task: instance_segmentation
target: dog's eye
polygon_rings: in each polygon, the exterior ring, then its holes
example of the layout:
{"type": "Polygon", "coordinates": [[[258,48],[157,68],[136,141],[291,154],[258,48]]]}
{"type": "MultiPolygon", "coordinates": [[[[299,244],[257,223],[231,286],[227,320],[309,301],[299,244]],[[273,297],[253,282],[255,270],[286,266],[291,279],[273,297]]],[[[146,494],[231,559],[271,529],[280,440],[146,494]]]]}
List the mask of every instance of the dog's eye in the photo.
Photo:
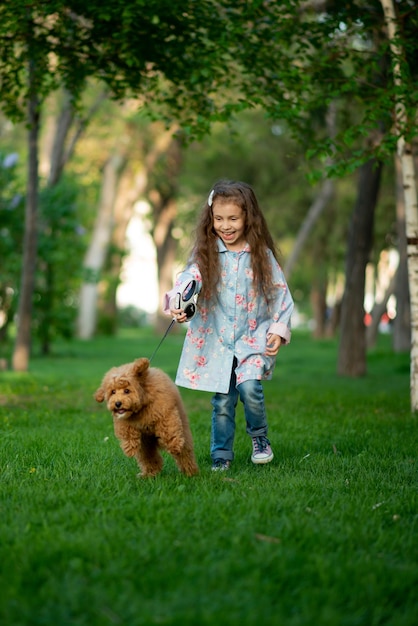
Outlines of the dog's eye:
{"type": "Polygon", "coordinates": [[[116,390],[112,389],[111,391],[111,395],[114,395],[116,392],[116,390]]]}
{"type": "Polygon", "coordinates": [[[126,388],[125,387],[124,392],[125,394],[129,394],[130,393],[130,389],[126,388]]]}

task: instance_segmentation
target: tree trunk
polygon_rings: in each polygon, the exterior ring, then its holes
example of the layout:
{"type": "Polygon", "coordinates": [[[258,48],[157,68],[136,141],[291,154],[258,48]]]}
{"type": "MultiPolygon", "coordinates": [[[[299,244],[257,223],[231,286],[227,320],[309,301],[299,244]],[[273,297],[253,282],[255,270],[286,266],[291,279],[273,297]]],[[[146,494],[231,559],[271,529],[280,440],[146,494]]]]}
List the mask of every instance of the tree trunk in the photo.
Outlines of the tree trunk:
{"type": "Polygon", "coordinates": [[[314,321],[313,338],[318,339],[323,338],[325,335],[327,310],[326,298],[327,286],[327,281],[318,277],[313,283],[311,287],[310,298],[314,321]]]}
{"type": "Polygon", "coordinates": [[[73,115],[73,123],[71,136],[66,138],[65,145],[63,145],[62,160],[62,170],[72,157],[76,146],[79,140],[82,136],[90,122],[102,104],[108,98],[107,90],[104,90],[98,94],[90,108],[83,117],[73,115]]]}
{"type": "Polygon", "coordinates": [[[108,262],[108,272],[105,273],[109,280],[105,292],[101,295],[99,307],[101,319],[105,324],[107,334],[115,334],[117,330],[117,291],[120,283],[120,279],[123,262],[126,251],[126,234],[129,223],[134,213],[135,204],[144,191],[144,182],[145,178],[143,175],[135,176],[131,169],[127,167],[124,171],[119,184],[117,196],[115,203],[114,220],[114,228],[112,232],[111,247],[111,253],[108,262]]]}
{"type": "Polygon", "coordinates": [[[23,248],[23,259],[17,320],[17,335],[12,360],[12,366],[15,371],[28,371],[31,343],[32,303],[35,280],[35,272],[37,252],[38,186],[38,144],[40,120],[38,95],[34,92],[34,76],[35,72],[34,61],[29,62],[29,84],[28,121],[29,125],[28,138],[28,179],[25,218],[25,226],[23,248]]]}
{"type": "Polygon", "coordinates": [[[361,166],[359,173],[358,194],[351,221],[349,236],[346,266],[346,282],[341,311],[341,333],[339,349],[337,370],[340,375],[355,377],[364,375],[367,371],[366,362],[366,341],[364,319],[365,268],[368,262],[372,244],[374,217],[381,177],[382,164],[373,158],[361,166]]]}
{"type": "MultiPolygon", "coordinates": [[[[395,105],[395,123],[398,134],[397,151],[401,164],[402,176],[405,202],[406,232],[410,299],[411,311],[411,373],[410,378],[411,400],[411,411],[418,411],[418,207],[415,171],[411,145],[406,142],[404,135],[404,128],[408,121],[404,103],[399,99],[395,105]]],[[[400,42],[399,31],[394,3],[390,0],[380,0],[384,12],[391,52],[393,57],[393,73],[395,86],[405,89],[401,68],[400,59],[405,57],[400,42]]]]}
{"type": "Polygon", "coordinates": [[[177,212],[177,204],[172,198],[165,206],[165,210],[160,213],[159,218],[154,231],[154,238],[157,254],[157,260],[159,283],[159,300],[160,306],[157,312],[157,330],[160,331],[167,325],[167,317],[161,313],[161,304],[163,301],[163,295],[173,287],[173,268],[176,258],[177,242],[172,236],[172,231],[177,212]]]}
{"type": "MultiPolygon", "coordinates": [[[[318,219],[330,201],[334,193],[335,184],[332,179],[325,179],[319,192],[309,209],[307,214],[300,228],[290,255],[284,267],[284,273],[288,280],[298,259],[308,237],[318,219]]],[[[326,117],[327,127],[327,131],[330,138],[335,137],[336,127],[336,104],[333,100],[329,106],[326,117]]],[[[333,159],[328,159],[326,166],[331,165],[333,159]]]]}
{"type": "MultiPolygon", "coordinates": [[[[84,116],[76,115],[72,96],[68,90],[63,87],[61,107],[56,120],[52,144],[45,165],[47,172],[47,185],[51,188],[58,184],[60,180],[65,167],[73,154],[78,141],[82,136],[92,118],[106,97],[106,92],[101,92],[96,98],[90,108],[84,116]]],[[[49,351],[49,344],[50,340],[47,331],[42,340],[42,353],[46,355],[49,351]]],[[[47,273],[51,268],[46,268],[47,273]]],[[[93,292],[91,289],[90,297],[93,292]]]]}
{"type": "Polygon", "coordinates": [[[329,337],[335,337],[335,336],[340,325],[341,313],[341,301],[334,302],[334,304],[330,312],[329,318],[327,319],[326,330],[326,336],[329,337]]]}
{"type": "Polygon", "coordinates": [[[395,159],[396,181],[396,206],[399,264],[396,276],[395,297],[396,295],[396,315],[393,326],[393,348],[395,352],[405,352],[411,350],[411,320],[410,299],[408,277],[408,265],[405,214],[405,207],[402,174],[400,160],[396,155],[395,159]]]}
{"type": "Polygon", "coordinates": [[[84,264],[84,282],[81,288],[78,322],[78,336],[83,339],[91,339],[96,330],[97,314],[98,285],[102,269],[106,259],[111,238],[113,225],[113,212],[119,177],[124,161],[119,155],[114,155],[108,159],[103,171],[101,196],[99,203],[98,214],[90,247],[87,252],[84,264]]]}
{"type": "Polygon", "coordinates": [[[321,189],[310,207],[306,216],[299,230],[293,247],[284,267],[284,273],[288,281],[308,237],[319,217],[328,204],[334,192],[335,182],[330,179],[326,179],[323,183],[321,189]]]}
{"type": "Polygon", "coordinates": [[[390,296],[394,294],[397,271],[392,277],[383,298],[380,302],[375,302],[375,303],[371,312],[371,322],[366,331],[367,348],[371,348],[376,345],[379,328],[382,316],[385,314],[390,296]]]}
{"type": "Polygon", "coordinates": [[[398,153],[401,159],[402,167],[403,183],[405,198],[406,222],[406,232],[408,263],[409,286],[411,319],[411,374],[410,378],[411,398],[411,409],[413,412],[418,411],[418,207],[414,167],[414,163],[412,155],[411,146],[406,144],[403,140],[398,140],[398,153]]]}
{"type": "Polygon", "coordinates": [[[49,174],[48,181],[48,186],[51,187],[55,185],[60,179],[65,164],[64,157],[64,149],[67,137],[74,118],[74,108],[71,97],[68,91],[64,90],[64,98],[60,113],[57,121],[51,153],[49,174]]]}
{"type": "Polygon", "coordinates": [[[76,146],[95,114],[107,96],[105,91],[100,92],[85,115],[81,116],[76,114],[72,96],[66,89],[63,89],[62,105],[56,120],[52,145],[45,164],[45,170],[47,168],[48,186],[52,187],[59,182],[63,171],[66,165],[72,157],[76,146]]]}
{"type": "MultiPolygon", "coordinates": [[[[177,206],[176,199],[178,183],[178,177],[181,166],[182,149],[180,140],[173,136],[166,152],[163,176],[159,178],[154,187],[149,190],[149,197],[153,208],[154,220],[153,238],[156,247],[159,287],[159,302],[162,303],[162,295],[172,288],[173,279],[172,275],[177,243],[173,237],[172,232],[177,214],[177,206]]],[[[167,317],[161,313],[161,304],[157,312],[157,330],[160,331],[167,327],[167,317]]]]}
{"type": "MultiPolygon", "coordinates": [[[[171,271],[175,258],[176,243],[171,236],[171,228],[167,230],[158,226],[161,219],[161,202],[165,201],[158,191],[151,189],[153,179],[161,182],[160,167],[160,163],[168,164],[172,161],[173,145],[178,145],[178,140],[173,138],[178,128],[175,124],[169,129],[161,130],[161,125],[156,124],[149,128],[152,134],[150,139],[143,143],[149,147],[145,154],[141,153],[142,165],[135,174],[132,170],[125,169],[118,188],[118,194],[115,204],[115,226],[112,236],[112,246],[116,249],[110,260],[108,287],[101,302],[101,312],[106,319],[107,327],[111,332],[116,330],[117,305],[116,300],[123,260],[127,227],[134,212],[135,204],[140,198],[149,194],[154,200],[151,204],[153,211],[153,233],[158,235],[154,240],[157,251],[157,262],[160,288],[166,272],[161,268],[164,263],[165,254],[159,254],[158,248],[172,247],[172,252],[167,261],[171,271]],[[168,241],[164,243],[164,236],[168,236],[168,241]]],[[[170,166],[163,165],[164,169],[162,176],[165,188],[171,190],[172,184],[169,174],[170,166]]],[[[131,132],[130,137],[134,151],[141,142],[139,138],[131,132]]],[[[132,148],[124,147],[129,160],[132,148]]],[[[138,277],[138,289],[141,284],[141,277],[138,277]]],[[[175,211],[172,220],[174,220],[177,213],[174,206],[175,211]]]]}

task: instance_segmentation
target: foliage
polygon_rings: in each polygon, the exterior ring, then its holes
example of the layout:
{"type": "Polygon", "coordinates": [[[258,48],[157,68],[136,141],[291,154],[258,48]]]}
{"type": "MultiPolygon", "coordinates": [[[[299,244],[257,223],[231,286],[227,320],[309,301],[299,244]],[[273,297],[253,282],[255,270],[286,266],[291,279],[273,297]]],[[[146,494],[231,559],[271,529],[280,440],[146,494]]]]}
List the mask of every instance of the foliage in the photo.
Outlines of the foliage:
{"type": "MultiPolygon", "coordinates": [[[[238,408],[234,464],[228,476],[209,471],[210,395],[183,389],[183,395],[190,417],[201,474],[192,480],[182,477],[169,456],[162,474],[154,480],[137,481],[135,461],[124,457],[113,434],[110,414],[91,397],[108,367],[152,352],[159,339],[146,328],[113,338],[62,346],[55,358],[33,359],[30,374],[3,373],[0,382],[1,475],[0,616],[2,623],[18,626],[52,625],[101,626],[106,624],[207,626],[240,624],[344,626],[412,626],[417,622],[416,467],[416,420],[409,414],[409,355],[392,355],[386,336],[369,356],[369,376],[360,380],[345,380],[333,374],[337,348],[334,342],[313,342],[305,335],[294,334],[292,342],[280,355],[275,381],[265,385],[271,437],[276,457],[270,466],[252,466],[242,410],[238,408]]],[[[174,375],[183,337],[172,334],[167,337],[153,363],[174,375]]]]}
{"type": "MultiPolygon", "coordinates": [[[[82,258],[85,248],[84,233],[79,216],[81,206],[77,196],[77,188],[71,179],[64,179],[61,184],[51,189],[46,189],[41,193],[40,214],[39,254],[33,303],[33,337],[39,340],[44,352],[48,352],[52,340],[57,337],[71,337],[73,332],[73,324],[77,309],[77,293],[81,278],[82,258]]],[[[0,177],[5,177],[0,199],[1,230],[0,247],[0,310],[4,318],[2,337],[4,341],[8,338],[10,327],[14,320],[19,291],[18,287],[22,260],[24,205],[24,195],[18,191],[21,187],[21,182],[14,173],[14,167],[3,168],[0,168],[0,177]]],[[[3,159],[3,165],[7,160],[10,156],[3,159]]]]}
{"type": "Polygon", "coordinates": [[[40,102],[60,85],[65,85],[77,101],[88,78],[93,76],[107,84],[116,100],[132,94],[152,103],[152,111],[160,104],[167,118],[181,119],[185,127],[201,127],[207,131],[209,120],[224,104],[218,88],[232,81],[233,67],[228,49],[231,26],[228,15],[217,2],[186,0],[180,12],[175,3],[164,0],[149,2],[142,0],[108,0],[104,3],[94,0],[88,3],[77,0],[51,0],[28,5],[25,0],[6,0],[0,7],[0,84],[2,91],[1,105],[9,117],[23,117],[29,95],[27,81],[27,63],[31,58],[36,76],[34,87],[40,102]]]}
{"type": "Polygon", "coordinates": [[[0,336],[3,341],[6,339],[8,328],[13,319],[16,308],[16,288],[21,265],[24,203],[24,196],[21,192],[20,182],[17,170],[18,155],[14,153],[0,154],[0,280],[0,336]]]}
{"type": "Polygon", "coordinates": [[[314,196],[314,190],[306,178],[306,164],[302,149],[292,138],[286,125],[279,121],[271,122],[261,109],[257,108],[237,114],[230,123],[218,123],[213,125],[211,134],[187,147],[184,154],[180,185],[179,217],[178,222],[185,234],[183,248],[190,249],[190,235],[196,224],[197,216],[214,182],[222,178],[243,180],[254,187],[260,204],[265,214],[273,235],[284,255],[286,251],[286,238],[296,234],[305,213],[314,196]]]}
{"type": "Polygon", "coordinates": [[[136,328],[143,327],[147,325],[147,313],[138,309],[134,305],[130,305],[121,308],[118,312],[118,327],[126,329],[131,328],[136,328]]]}
{"type": "MultiPolygon", "coordinates": [[[[307,175],[308,164],[301,146],[292,136],[286,122],[270,119],[258,108],[235,115],[231,123],[215,124],[210,135],[190,145],[184,152],[179,201],[179,213],[177,224],[181,228],[180,237],[182,263],[187,258],[198,213],[213,182],[219,178],[241,179],[253,185],[270,227],[282,253],[282,263],[287,258],[296,235],[318,190],[318,186],[311,183],[307,175]]],[[[291,277],[291,289],[298,302],[298,307],[309,310],[309,296],[312,284],[319,273],[329,272],[330,276],[344,275],[347,234],[350,214],[355,200],[357,183],[354,175],[346,175],[335,181],[335,195],[313,230],[291,277]]],[[[378,261],[381,250],[393,245],[394,239],[395,207],[393,173],[386,167],[382,181],[382,189],[378,205],[374,243],[373,260],[378,261]]],[[[313,167],[323,168],[319,161],[313,161],[313,167]]]]}
{"type": "Polygon", "coordinates": [[[82,261],[85,250],[84,230],[80,223],[80,208],[77,203],[77,187],[69,177],[61,179],[60,183],[51,188],[46,188],[42,191],[40,199],[40,222],[38,267],[34,297],[35,303],[33,325],[34,334],[40,341],[44,353],[48,353],[53,339],[60,336],[68,339],[72,337],[75,318],[77,313],[77,303],[78,291],[81,283],[82,261]]]}
{"type": "MultiPolygon", "coordinates": [[[[236,56],[246,69],[246,94],[251,101],[262,104],[276,119],[284,119],[307,148],[309,156],[315,156],[325,161],[327,157],[334,156],[334,163],[328,168],[331,175],[355,171],[362,162],[373,154],[384,160],[391,159],[396,147],[397,135],[403,132],[409,142],[416,134],[416,110],[418,105],[417,68],[418,45],[416,36],[418,17],[414,1],[400,0],[396,4],[401,24],[401,34],[405,57],[401,61],[405,81],[401,88],[393,84],[388,41],[384,33],[384,20],[379,0],[352,0],[342,3],[331,0],[322,2],[302,2],[298,0],[287,0],[283,2],[255,3],[248,4],[248,11],[252,12],[252,20],[240,23],[242,30],[242,45],[236,56]],[[318,125],[318,120],[325,118],[327,106],[332,101],[337,101],[339,108],[339,129],[334,139],[323,135],[324,123],[318,125]],[[405,105],[410,125],[404,128],[393,126],[393,112],[395,100],[405,105]]],[[[237,13],[242,10],[242,3],[238,3],[237,13]]]]}
{"type": "MultiPolygon", "coordinates": [[[[395,96],[403,100],[408,111],[416,111],[416,13],[413,1],[403,0],[397,3],[401,18],[406,81],[401,94],[390,78],[390,61],[380,5],[376,0],[305,2],[290,0],[279,2],[210,1],[182,3],[182,10],[166,0],[151,3],[139,0],[82,3],[78,0],[31,3],[7,0],[0,5],[0,79],[3,109],[15,119],[24,114],[28,98],[27,83],[27,61],[31,58],[35,63],[37,92],[41,101],[59,85],[65,84],[77,98],[91,75],[106,83],[115,98],[131,94],[140,95],[140,102],[150,104],[155,114],[164,114],[166,121],[180,120],[186,133],[197,127],[206,132],[212,119],[222,120],[234,111],[259,105],[267,109],[275,125],[292,131],[300,138],[323,175],[325,158],[336,150],[345,163],[345,171],[352,171],[373,151],[386,158],[396,142],[392,127],[392,113],[395,96]],[[339,106],[339,132],[334,139],[325,136],[324,117],[328,104],[335,99],[339,106]],[[373,142],[365,141],[373,133],[373,142]]],[[[246,179],[258,189],[267,189],[262,202],[279,237],[292,232],[301,220],[313,192],[299,186],[300,150],[293,147],[282,163],[276,163],[276,179],[263,160],[260,140],[249,130],[242,144],[246,152],[252,152],[255,160],[239,164],[237,177],[246,179]],[[279,189],[275,182],[285,182],[292,191],[279,189]],[[283,223],[276,218],[276,206],[280,208],[283,223]],[[287,215],[281,210],[284,202],[289,204],[287,215]]],[[[318,224],[319,244],[315,247],[323,250],[325,237],[332,228],[331,248],[327,258],[341,260],[340,232],[344,232],[346,201],[327,216],[327,223],[318,224]]],[[[305,284],[309,281],[316,250],[310,250],[300,275],[305,284]]],[[[216,163],[231,171],[235,168],[225,153],[216,163]]],[[[331,169],[334,174],[343,172],[341,161],[331,169]]],[[[267,132],[261,141],[268,144],[272,138],[267,132]]],[[[235,143],[224,144],[231,153],[235,143]]],[[[407,133],[412,137],[416,130],[411,127],[407,133]]],[[[205,194],[210,180],[205,176],[205,194]]],[[[44,328],[49,324],[37,322],[44,328]]]]}
{"type": "Polygon", "coordinates": [[[13,358],[13,368],[23,371],[27,369],[29,360],[32,318],[32,305],[37,250],[38,168],[38,140],[42,108],[48,96],[59,88],[64,88],[71,97],[73,106],[77,105],[88,78],[93,77],[104,82],[117,100],[131,94],[156,104],[163,103],[173,115],[185,125],[207,128],[210,119],[217,107],[209,93],[230,82],[230,60],[225,41],[224,12],[214,10],[214,2],[182,2],[182,10],[166,0],[150,3],[140,0],[109,0],[104,4],[95,0],[88,2],[54,0],[28,4],[25,0],[8,0],[0,4],[0,106],[9,118],[27,120],[29,158],[23,263],[17,323],[16,349],[13,358]]]}

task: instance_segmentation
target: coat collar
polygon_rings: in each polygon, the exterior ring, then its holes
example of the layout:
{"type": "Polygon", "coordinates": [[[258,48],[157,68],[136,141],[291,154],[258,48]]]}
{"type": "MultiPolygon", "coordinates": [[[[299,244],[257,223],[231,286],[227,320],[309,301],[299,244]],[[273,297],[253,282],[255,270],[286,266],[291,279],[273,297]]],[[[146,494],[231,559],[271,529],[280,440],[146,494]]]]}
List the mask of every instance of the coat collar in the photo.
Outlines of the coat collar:
{"type": "MultiPolygon", "coordinates": [[[[219,252],[230,252],[222,240],[218,237],[217,239],[218,249],[219,252]]],[[[237,254],[239,254],[242,252],[250,252],[250,245],[247,243],[246,243],[242,250],[237,254]]]]}

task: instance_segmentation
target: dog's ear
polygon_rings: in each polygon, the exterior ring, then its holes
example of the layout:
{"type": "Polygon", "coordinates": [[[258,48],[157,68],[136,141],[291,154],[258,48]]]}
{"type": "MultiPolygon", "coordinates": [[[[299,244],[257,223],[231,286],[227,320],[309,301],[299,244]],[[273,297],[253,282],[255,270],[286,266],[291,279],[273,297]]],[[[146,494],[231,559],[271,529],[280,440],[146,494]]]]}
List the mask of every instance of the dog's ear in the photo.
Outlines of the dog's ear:
{"type": "Polygon", "coordinates": [[[105,397],[105,393],[103,387],[101,387],[97,389],[94,395],[94,397],[96,400],[96,401],[100,403],[104,401],[105,397]]]}
{"type": "Polygon", "coordinates": [[[134,374],[138,376],[142,374],[148,370],[150,364],[149,359],[145,358],[140,358],[136,360],[135,361],[133,365],[134,374]]]}

